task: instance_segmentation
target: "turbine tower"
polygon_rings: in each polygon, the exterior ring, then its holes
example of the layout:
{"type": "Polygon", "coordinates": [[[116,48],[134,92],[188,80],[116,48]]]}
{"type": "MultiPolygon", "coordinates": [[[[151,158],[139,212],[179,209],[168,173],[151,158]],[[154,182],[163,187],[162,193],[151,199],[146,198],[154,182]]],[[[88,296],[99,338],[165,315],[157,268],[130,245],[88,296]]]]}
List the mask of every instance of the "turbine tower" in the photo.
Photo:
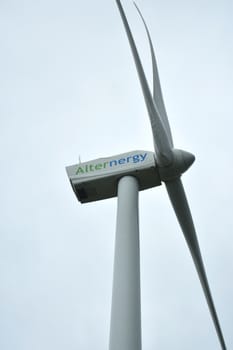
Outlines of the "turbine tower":
{"type": "Polygon", "coordinates": [[[102,158],[84,163],[67,167],[67,173],[76,196],[81,203],[85,203],[117,196],[118,200],[113,284],[110,336],[109,350],[141,350],[141,317],[140,294],[140,258],[138,212],[138,191],[161,185],[161,182],[165,183],[166,189],[193,259],[219,340],[222,350],[227,350],[220,326],[209,286],[193,221],[181,179],[182,174],[191,166],[195,159],[194,155],[186,151],[174,148],[173,140],[163,99],[152,41],[145,21],[139,9],[135,3],[136,8],[144,24],[148,37],[152,59],[153,75],[153,93],[151,93],[133,37],[120,0],[116,0],[132,52],[151,124],[155,153],[147,151],[137,150],[106,158],[102,158]]]}

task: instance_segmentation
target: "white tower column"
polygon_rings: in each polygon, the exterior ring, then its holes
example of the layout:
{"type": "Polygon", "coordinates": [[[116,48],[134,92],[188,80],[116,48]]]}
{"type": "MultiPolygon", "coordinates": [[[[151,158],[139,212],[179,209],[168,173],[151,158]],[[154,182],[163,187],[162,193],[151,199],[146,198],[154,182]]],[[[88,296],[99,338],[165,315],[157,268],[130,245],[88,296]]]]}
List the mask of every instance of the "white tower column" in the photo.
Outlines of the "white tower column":
{"type": "Polygon", "coordinates": [[[138,183],[137,179],[131,176],[126,176],[119,180],[118,189],[118,200],[117,219],[115,249],[114,270],[111,318],[110,339],[110,343],[109,350],[141,350],[141,314],[140,291],[140,260],[139,237],[138,202],[138,183]]]}

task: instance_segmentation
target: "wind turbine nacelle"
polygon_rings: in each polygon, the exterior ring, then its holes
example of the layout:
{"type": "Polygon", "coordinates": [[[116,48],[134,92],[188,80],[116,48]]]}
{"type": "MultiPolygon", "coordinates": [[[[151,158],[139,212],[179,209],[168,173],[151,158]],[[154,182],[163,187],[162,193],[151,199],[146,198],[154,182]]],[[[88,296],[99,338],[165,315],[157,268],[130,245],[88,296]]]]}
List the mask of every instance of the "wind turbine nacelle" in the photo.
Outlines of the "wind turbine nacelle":
{"type": "Polygon", "coordinates": [[[65,167],[74,192],[77,198],[81,203],[85,203],[113,197],[117,196],[117,187],[119,179],[125,176],[133,176],[137,178],[139,186],[139,190],[144,190],[153,187],[161,185],[158,169],[155,162],[154,152],[139,150],[121,154],[106,158],[101,158],[87,162],[65,167]]]}

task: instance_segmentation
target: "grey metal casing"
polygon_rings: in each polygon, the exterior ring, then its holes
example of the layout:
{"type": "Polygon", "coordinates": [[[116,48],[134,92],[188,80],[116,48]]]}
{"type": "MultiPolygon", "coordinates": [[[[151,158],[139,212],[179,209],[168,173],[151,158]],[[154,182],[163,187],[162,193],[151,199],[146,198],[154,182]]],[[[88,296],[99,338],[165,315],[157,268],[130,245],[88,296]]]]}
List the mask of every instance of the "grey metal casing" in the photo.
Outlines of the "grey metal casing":
{"type": "Polygon", "coordinates": [[[113,197],[117,196],[117,186],[119,179],[126,175],[130,175],[137,178],[139,185],[139,190],[144,190],[153,187],[161,185],[161,183],[153,152],[141,150],[138,150],[129,152],[105,158],[101,158],[86,162],[66,167],[66,170],[74,192],[77,198],[81,203],[85,203],[113,197]]]}

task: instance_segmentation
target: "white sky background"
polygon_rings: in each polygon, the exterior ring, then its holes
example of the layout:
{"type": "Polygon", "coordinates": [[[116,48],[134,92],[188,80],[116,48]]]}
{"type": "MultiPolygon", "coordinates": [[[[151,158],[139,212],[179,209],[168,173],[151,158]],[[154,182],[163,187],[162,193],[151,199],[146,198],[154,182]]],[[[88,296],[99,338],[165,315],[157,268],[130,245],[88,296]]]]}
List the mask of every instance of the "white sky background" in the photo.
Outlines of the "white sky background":
{"type": "MultiPolygon", "coordinates": [[[[108,350],[116,208],[116,199],[84,205],[78,203],[69,184],[64,166],[76,163],[80,154],[83,161],[137,149],[154,150],[149,122],[132,57],[120,17],[114,0],[88,1],[34,1],[2,0],[0,6],[0,33],[1,44],[0,67],[0,146],[1,173],[0,192],[0,350],[48,350],[55,349],[108,350]]],[[[175,146],[194,152],[197,161],[183,179],[192,211],[213,296],[228,349],[233,348],[233,284],[232,231],[233,186],[232,134],[233,56],[233,1],[213,0],[178,1],[137,0],[148,24],[155,47],[165,102],[171,124],[175,146]]],[[[141,268],[143,349],[177,350],[220,349],[218,341],[190,255],[163,186],[140,193],[141,268]]],[[[151,82],[151,66],[149,49],[144,28],[131,2],[123,0],[124,6],[143,60],[148,78],[151,82]]]]}

